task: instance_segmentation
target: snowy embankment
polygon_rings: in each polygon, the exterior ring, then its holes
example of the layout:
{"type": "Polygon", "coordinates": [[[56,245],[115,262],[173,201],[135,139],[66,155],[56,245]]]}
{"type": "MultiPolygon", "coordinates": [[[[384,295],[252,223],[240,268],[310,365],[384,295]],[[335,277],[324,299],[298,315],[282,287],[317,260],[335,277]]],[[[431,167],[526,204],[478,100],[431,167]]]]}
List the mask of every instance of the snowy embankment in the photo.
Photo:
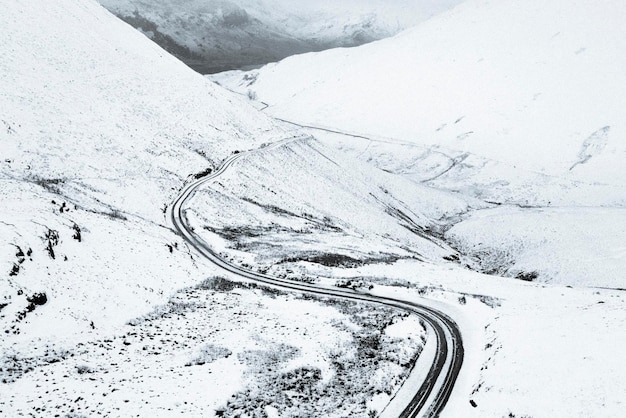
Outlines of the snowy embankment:
{"type": "Polygon", "coordinates": [[[463,261],[480,270],[494,274],[534,281],[568,285],[616,288],[625,289],[624,271],[626,255],[626,210],[621,208],[550,208],[524,209],[507,207],[476,212],[464,221],[447,231],[446,238],[459,252],[468,256],[463,261]]]}
{"type": "MultiPolygon", "coordinates": [[[[90,322],[117,323],[147,309],[152,303],[165,301],[169,293],[205,275],[191,264],[180,239],[165,228],[164,209],[188,176],[215,166],[235,148],[253,147],[284,133],[276,124],[220,91],[143,37],[90,1],[72,2],[58,0],[39,6],[23,0],[13,3],[13,13],[2,13],[3,60],[0,64],[0,84],[2,160],[0,166],[2,189],[2,270],[12,275],[2,281],[2,296],[10,306],[26,304],[27,292],[48,291],[47,316],[73,317],[75,322],[88,330],[90,322]],[[117,300],[107,311],[108,299],[117,300]],[[65,298],[57,304],[56,292],[65,298]],[[72,238],[80,229],[81,239],[72,238]]],[[[73,327],[66,327],[66,333],[74,333],[73,327]]]]}

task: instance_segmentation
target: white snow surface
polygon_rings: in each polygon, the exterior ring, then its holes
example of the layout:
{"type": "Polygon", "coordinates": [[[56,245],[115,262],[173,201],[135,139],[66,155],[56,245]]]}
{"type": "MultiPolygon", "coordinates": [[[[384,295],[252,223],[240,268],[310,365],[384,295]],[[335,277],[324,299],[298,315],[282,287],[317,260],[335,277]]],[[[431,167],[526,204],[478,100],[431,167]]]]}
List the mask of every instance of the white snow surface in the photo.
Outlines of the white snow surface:
{"type": "Polygon", "coordinates": [[[625,288],[624,267],[626,263],[626,211],[621,208],[549,208],[527,209],[502,207],[493,209],[478,211],[446,232],[446,238],[462,253],[475,259],[468,262],[477,264],[478,268],[511,277],[533,273],[537,276],[532,280],[576,286],[625,288]]]}
{"type": "Polygon", "coordinates": [[[0,15],[1,48],[4,58],[0,64],[0,142],[1,146],[0,183],[3,192],[1,232],[2,240],[1,269],[9,273],[17,262],[21,272],[1,282],[4,300],[20,288],[51,292],[50,314],[61,322],[46,324],[46,333],[54,333],[57,327],[70,334],[81,330],[63,324],[70,317],[84,325],[99,316],[104,326],[117,325],[165,300],[170,293],[203,277],[182,251],[154,262],[154,253],[168,253],[166,245],[184,245],[165,225],[164,210],[188,176],[216,165],[233,150],[250,147],[285,133],[278,125],[205,80],[92,1],[57,0],[39,3],[20,0],[11,3],[11,12],[0,15]],[[53,261],[45,251],[48,231],[58,231],[58,256],[53,261]],[[34,265],[21,261],[16,246],[24,251],[32,248],[34,265]],[[82,230],[82,243],[73,241],[74,225],[82,230]],[[120,300],[137,296],[136,304],[120,300]],[[110,302],[117,308],[107,311],[110,302]],[[57,304],[57,295],[65,301],[57,304]]]}

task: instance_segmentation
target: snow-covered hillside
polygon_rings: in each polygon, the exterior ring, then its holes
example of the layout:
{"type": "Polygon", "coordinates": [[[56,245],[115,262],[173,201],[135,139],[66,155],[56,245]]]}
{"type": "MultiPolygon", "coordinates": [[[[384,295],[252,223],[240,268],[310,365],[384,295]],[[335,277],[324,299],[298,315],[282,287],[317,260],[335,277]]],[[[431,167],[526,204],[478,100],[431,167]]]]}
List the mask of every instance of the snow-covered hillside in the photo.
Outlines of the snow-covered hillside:
{"type": "MultiPolygon", "coordinates": [[[[447,232],[448,240],[474,257],[471,239],[489,227],[473,209],[485,209],[482,219],[515,217],[515,213],[495,210],[483,201],[432,188],[370,166],[319,141],[250,107],[250,100],[232,94],[207,81],[91,0],[12,0],[0,17],[0,192],[0,416],[125,416],[166,417],[309,416],[340,417],[377,415],[394,395],[419,353],[436,341],[418,317],[390,308],[287,293],[246,281],[205,262],[166,222],[167,207],[187,183],[212,171],[231,154],[251,149],[193,196],[184,215],[209,245],[235,264],[285,277],[403,298],[440,309],[460,324],[465,360],[443,417],[619,417],[626,397],[626,369],[620,343],[626,340],[626,302],[622,291],[514,281],[469,271],[456,262],[467,260],[444,241],[449,224],[468,219],[447,232]],[[277,148],[265,145],[286,138],[277,148]]],[[[563,221],[580,223],[581,212],[564,212],[563,221]]],[[[541,243],[555,246],[554,233],[541,243]]],[[[616,219],[607,208],[605,218],[616,219]]]]}
{"type": "MultiPolygon", "coordinates": [[[[523,204],[571,203],[578,200],[583,204],[626,204],[626,178],[623,174],[623,161],[626,156],[626,128],[622,113],[626,106],[626,77],[621,69],[626,68],[625,3],[617,0],[564,2],[505,0],[496,2],[470,0],[395,37],[352,49],[339,49],[293,57],[242,76],[236,73],[215,78],[221,83],[244,93],[252,90],[261,101],[271,104],[267,112],[292,121],[363,135],[398,145],[373,142],[378,148],[365,150],[363,157],[422,182],[436,176],[429,184],[452,189],[460,188],[491,200],[516,201],[507,191],[509,183],[517,196],[530,189],[536,197],[523,204]],[[376,158],[385,153],[401,155],[401,163],[376,158]]],[[[362,141],[354,140],[360,150],[362,141]]]]}
{"type": "Polygon", "coordinates": [[[170,202],[186,177],[212,167],[235,149],[250,147],[284,134],[276,124],[230,97],[92,2],[57,0],[40,5],[25,0],[12,3],[12,13],[2,13],[0,26],[4,59],[0,64],[0,91],[2,160],[0,166],[2,182],[2,271],[16,272],[2,281],[2,297],[18,310],[26,304],[27,290],[48,291],[48,310],[76,316],[88,325],[92,319],[126,318],[142,311],[169,292],[194,279],[178,272],[190,270],[186,254],[170,254],[164,243],[174,244],[177,238],[164,228],[164,206],[170,202]],[[137,304],[122,302],[116,293],[136,292],[137,304]],[[149,247],[172,261],[154,264],[149,247]],[[101,311],[111,297],[117,309],[101,311]],[[57,293],[72,303],[57,302],[57,293]],[[80,228],[81,240],[71,239],[80,228]],[[133,280],[126,280],[131,268],[133,280]]]}
{"type": "MultiPolygon", "coordinates": [[[[333,401],[364,414],[384,407],[401,383],[426,336],[417,318],[389,309],[300,298],[216,277],[217,269],[200,259],[173,231],[165,218],[166,208],[186,182],[217,167],[226,156],[296,134],[193,71],[91,0],[52,0],[44,3],[14,0],[0,17],[1,51],[4,57],[0,65],[0,191],[0,331],[0,412],[1,416],[64,414],[85,414],[165,416],[175,412],[204,417],[220,409],[256,408],[250,389],[262,396],[276,379],[286,379],[289,372],[304,379],[315,374],[323,404],[316,409],[346,415],[333,401]],[[388,360],[364,355],[364,338],[374,338],[388,360]],[[376,384],[361,390],[370,374],[379,376],[376,384]],[[401,338],[392,335],[405,324],[408,329],[401,338]],[[321,343],[311,347],[310,337],[321,343]],[[378,404],[369,402],[378,393],[378,404]]],[[[332,230],[335,236],[364,233],[369,243],[385,238],[386,249],[403,253],[413,251],[437,259],[455,253],[438,239],[417,238],[406,248],[411,227],[437,228],[436,217],[467,210],[465,201],[423,188],[427,204],[420,210],[421,193],[388,176],[372,185],[360,180],[360,187],[317,206],[314,213],[342,226],[332,230]],[[371,223],[356,231],[344,207],[356,207],[365,200],[371,223]],[[387,230],[377,227],[373,219],[379,219],[387,230]]],[[[330,184],[348,192],[356,178],[342,175],[353,168],[346,166],[321,176],[317,169],[326,158],[324,147],[309,139],[311,152],[297,169],[303,182],[320,191],[330,184]]],[[[271,174],[296,163],[301,155],[291,152],[263,167],[271,174]]],[[[303,196],[293,196],[288,217],[303,217],[309,209],[303,196]]],[[[244,210],[244,203],[220,211],[231,222],[244,210]]],[[[284,401],[267,398],[279,410],[289,407],[293,394],[280,393],[284,401]]],[[[295,187],[287,173],[282,174],[283,190],[295,187]]],[[[310,404],[295,404],[296,411],[315,407],[310,404]]]]}
{"type": "Polygon", "coordinates": [[[340,46],[353,46],[390,36],[454,5],[461,0],[434,1],[430,0],[346,0],[342,1],[276,0],[197,0],[191,1],[169,0],[148,1],[142,0],[100,0],[101,4],[126,21],[143,32],[153,40],[200,72],[207,73],[276,61],[290,55],[340,46]]]}
{"type": "Polygon", "coordinates": [[[623,169],[626,156],[626,125],[622,116],[626,105],[626,76],[618,69],[626,68],[625,3],[617,1],[579,1],[574,3],[507,0],[496,2],[470,0],[392,38],[351,49],[338,49],[292,57],[250,72],[229,72],[211,77],[220,84],[267,104],[266,113],[317,129],[311,130],[319,139],[380,168],[403,175],[419,184],[426,184],[493,203],[521,207],[514,215],[476,216],[453,229],[446,237],[462,252],[474,258],[467,263],[486,272],[537,279],[541,281],[616,287],[626,286],[621,272],[626,265],[626,257],[620,249],[609,250],[626,238],[622,220],[626,199],[626,177],[623,169]],[[522,210],[531,207],[580,207],[589,207],[585,210],[522,210]],[[593,256],[581,257],[577,255],[592,249],[593,256]],[[614,256],[600,255],[606,250],[614,251],[614,256]]]}

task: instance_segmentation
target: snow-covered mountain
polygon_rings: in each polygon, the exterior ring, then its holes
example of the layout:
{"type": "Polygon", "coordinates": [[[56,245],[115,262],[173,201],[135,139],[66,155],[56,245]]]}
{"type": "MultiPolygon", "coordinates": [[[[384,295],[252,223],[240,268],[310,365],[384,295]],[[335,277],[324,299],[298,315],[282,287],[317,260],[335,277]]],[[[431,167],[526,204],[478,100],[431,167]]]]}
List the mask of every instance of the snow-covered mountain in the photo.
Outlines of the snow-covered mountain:
{"type": "Polygon", "coordinates": [[[213,76],[220,84],[267,104],[264,112],[303,125],[317,127],[315,135],[366,162],[408,178],[418,184],[426,184],[513,208],[502,208],[476,215],[451,229],[446,236],[455,247],[472,259],[465,262],[488,273],[555,283],[617,287],[626,287],[621,271],[626,265],[626,259],[619,243],[626,238],[626,179],[623,162],[626,158],[626,124],[623,117],[626,101],[626,50],[626,5],[619,1],[552,2],[509,0],[495,2],[470,0],[394,37],[352,49],[339,49],[297,56],[247,73],[230,72],[213,76]]]}
{"type": "MultiPolygon", "coordinates": [[[[389,144],[374,143],[362,153],[362,158],[376,161],[383,168],[411,176],[414,180],[475,194],[498,202],[513,201],[523,204],[626,204],[626,178],[623,174],[623,162],[626,157],[626,127],[623,116],[626,100],[626,37],[623,23],[626,19],[626,4],[618,0],[563,2],[505,0],[496,2],[470,0],[395,37],[352,49],[339,49],[293,57],[245,75],[234,74],[230,82],[220,76],[220,82],[244,93],[251,90],[261,100],[269,104],[268,113],[293,121],[397,142],[394,153],[389,144]]],[[[357,148],[365,142],[354,139],[352,147],[357,148]]]]}
{"type": "Polygon", "coordinates": [[[139,29],[153,40],[200,72],[210,73],[276,61],[290,55],[341,46],[353,46],[390,36],[454,5],[461,0],[434,1],[430,0],[346,0],[342,1],[276,0],[151,0],[100,0],[101,4],[133,26],[139,29]]]}
{"type": "MultiPolygon", "coordinates": [[[[464,349],[463,367],[442,417],[619,417],[626,397],[626,366],[620,342],[625,340],[626,300],[622,291],[510,280],[470,271],[457,261],[476,261],[452,249],[445,239],[472,256],[474,244],[494,244],[490,218],[509,226],[508,218],[524,215],[523,233],[551,233],[550,240],[531,240],[531,245],[554,245],[564,230],[571,236],[583,230],[589,210],[602,233],[616,234],[601,244],[620,245],[619,230],[601,223],[603,218],[617,226],[619,208],[564,210],[557,217],[581,224],[580,229],[551,228],[539,208],[532,219],[525,210],[506,207],[475,210],[492,206],[474,198],[435,189],[358,161],[379,148],[339,137],[354,156],[328,147],[337,137],[315,139],[250,107],[251,100],[227,92],[197,74],[91,0],[11,0],[0,15],[0,192],[0,416],[71,416],[313,416],[336,417],[377,415],[387,405],[420,352],[436,349],[432,333],[416,317],[394,309],[293,294],[248,283],[205,262],[166,222],[167,207],[186,183],[215,169],[224,159],[238,152],[242,157],[189,200],[186,220],[222,257],[236,264],[282,277],[405,299],[441,309],[461,326],[464,349]],[[289,138],[277,148],[266,144],[289,138]]],[[[623,248],[610,253],[597,244],[593,257],[612,257],[602,274],[619,269],[623,248]]],[[[500,228],[503,245],[493,247],[510,252],[515,228],[500,228]]],[[[529,276],[535,254],[529,251],[519,267],[529,276]]],[[[417,368],[430,369],[418,359],[417,368]]]]}
{"type": "MultiPolygon", "coordinates": [[[[263,393],[287,372],[305,369],[318,372],[320,396],[327,389],[335,393],[316,409],[323,415],[343,415],[356,407],[363,414],[383,408],[400,384],[421,347],[423,330],[418,320],[395,311],[298,297],[235,282],[194,253],[166,222],[166,210],[185,183],[218,167],[229,155],[301,134],[257,111],[244,100],[211,83],[91,0],[12,1],[0,16],[0,50],[4,57],[0,65],[0,272],[0,416],[59,414],[169,416],[173,410],[191,416],[205,416],[220,408],[237,409],[240,402],[256,405],[248,391],[263,393]],[[366,357],[360,348],[364,337],[374,337],[389,360],[366,357]],[[370,374],[379,376],[376,384],[363,391],[370,374]],[[407,326],[412,329],[395,338],[394,328],[407,326]],[[340,387],[335,380],[353,382],[340,387]],[[246,314],[245,326],[238,317],[246,314]]],[[[358,264],[407,258],[442,260],[456,252],[430,233],[441,227],[437,219],[468,210],[467,201],[424,187],[416,190],[409,182],[381,172],[370,174],[369,167],[334,153],[311,138],[296,139],[277,154],[245,159],[258,182],[205,192],[189,214],[210,241],[236,257],[239,242],[222,238],[230,233],[243,238],[265,231],[291,235],[296,242],[306,233],[300,251],[268,253],[276,257],[308,260],[347,259],[358,264]],[[303,193],[302,184],[319,195],[303,193]]],[[[247,244],[253,263],[255,249],[261,266],[268,246],[247,244]]],[[[266,399],[282,411],[294,402],[266,399]]],[[[313,407],[297,404],[296,411],[313,407]]]]}

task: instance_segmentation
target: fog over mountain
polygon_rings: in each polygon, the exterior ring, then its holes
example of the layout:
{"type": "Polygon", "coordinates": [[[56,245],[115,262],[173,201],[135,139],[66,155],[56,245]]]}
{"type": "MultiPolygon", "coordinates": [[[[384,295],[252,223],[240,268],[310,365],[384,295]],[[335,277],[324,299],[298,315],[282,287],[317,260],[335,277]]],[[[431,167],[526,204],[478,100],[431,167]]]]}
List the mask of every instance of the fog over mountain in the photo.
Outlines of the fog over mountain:
{"type": "Polygon", "coordinates": [[[140,30],[157,43],[199,72],[210,73],[273,62],[293,54],[322,50],[334,47],[355,46],[395,34],[457,4],[460,0],[393,0],[389,1],[375,0],[314,1],[308,0],[185,0],[100,0],[101,4],[119,17],[140,30]]]}

